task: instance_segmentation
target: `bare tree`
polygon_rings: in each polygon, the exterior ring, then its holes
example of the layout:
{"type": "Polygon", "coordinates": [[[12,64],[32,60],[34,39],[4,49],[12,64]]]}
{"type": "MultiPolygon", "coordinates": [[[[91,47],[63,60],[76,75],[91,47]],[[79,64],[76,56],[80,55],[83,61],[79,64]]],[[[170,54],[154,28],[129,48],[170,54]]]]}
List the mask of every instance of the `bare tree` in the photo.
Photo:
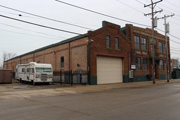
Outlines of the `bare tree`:
{"type": "Polygon", "coordinates": [[[3,63],[1,64],[0,62],[0,68],[3,67],[4,63],[4,61],[6,61],[18,55],[15,53],[3,52],[2,59],[3,59],[3,63]]]}
{"type": "Polygon", "coordinates": [[[3,52],[3,62],[8,60],[16,56],[18,54],[15,53],[3,52]]]}

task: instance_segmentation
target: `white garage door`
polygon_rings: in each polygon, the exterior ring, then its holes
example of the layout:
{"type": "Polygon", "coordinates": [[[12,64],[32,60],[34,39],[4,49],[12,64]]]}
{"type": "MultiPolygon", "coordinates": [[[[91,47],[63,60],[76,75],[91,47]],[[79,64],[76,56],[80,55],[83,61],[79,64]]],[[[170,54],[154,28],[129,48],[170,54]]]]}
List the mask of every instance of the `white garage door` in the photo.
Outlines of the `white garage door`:
{"type": "Polygon", "coordinates": [[[97,84],[101,84],[114,83],[119,83],[123,81],[122,74],[122,58],[116,58],[108,57],[104,57],[98,56],[97,59],[97,84]]]}

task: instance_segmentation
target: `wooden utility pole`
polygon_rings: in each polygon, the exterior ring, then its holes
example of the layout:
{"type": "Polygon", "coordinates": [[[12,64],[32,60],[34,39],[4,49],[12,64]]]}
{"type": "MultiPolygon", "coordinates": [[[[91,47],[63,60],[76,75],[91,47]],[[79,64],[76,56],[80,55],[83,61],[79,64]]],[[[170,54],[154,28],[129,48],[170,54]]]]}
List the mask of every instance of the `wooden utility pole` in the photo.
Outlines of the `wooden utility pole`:
{"type": "Polygon", "coordinates": [[[153,54],[152,65],[153,63],[152,68],[152,72],[153,84],[155,84],[155,50],[154,43],[155,45],[154,38],[154,28],[158,26],[155,26],[154,17],[155,14],[159,12],[162,12],[163,10],[158,11],[154,11],[154,9],[157,3],[164,1],[162,0],[155,2],[152,1],[154,0],[151,0],[151,4],[147,5],[144,5],[144,7],[149,7],[150,5],[151,9],[151,13],[145,14],[145,16],[150,15],[152,16],[152,38],[153,50],[153,54]]]}
{"type": "Polygon", "coordinates": [[[167,33],[169,33],[169,23],[167,24],[166,20],[168,17],[172,17],[175,15],[173,14],[171,15],[164,15],[164,17],[158,18],[156,19],[164,19],[165,30],[165,34],[166,46],[166,74],[167,82],[169,82],[169,63],[168,52],[167,39],[167,33]]]}

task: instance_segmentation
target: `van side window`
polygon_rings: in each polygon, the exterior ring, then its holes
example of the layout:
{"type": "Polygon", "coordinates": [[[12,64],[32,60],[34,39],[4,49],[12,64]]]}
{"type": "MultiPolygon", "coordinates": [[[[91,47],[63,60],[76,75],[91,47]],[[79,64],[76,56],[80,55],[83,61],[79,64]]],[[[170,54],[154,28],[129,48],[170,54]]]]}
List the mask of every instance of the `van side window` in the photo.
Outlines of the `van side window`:
{"type": "Polygon", "coordinates": [[[25,68],[22,68],[22,72],[25,72],[25,68]]]}

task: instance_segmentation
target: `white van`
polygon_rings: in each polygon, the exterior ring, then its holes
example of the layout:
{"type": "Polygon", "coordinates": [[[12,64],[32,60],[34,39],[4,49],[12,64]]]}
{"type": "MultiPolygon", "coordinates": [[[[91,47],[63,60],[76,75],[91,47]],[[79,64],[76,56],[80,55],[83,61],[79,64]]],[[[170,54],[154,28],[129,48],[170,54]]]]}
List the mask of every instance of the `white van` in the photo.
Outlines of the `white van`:
{"type": "Polygon", "coordinates": [[[34,83],[41,82],[52,83],[53,81],[53,72],[52,65],[50,64],[45,64],[33,62],[28,63],[30,64],[18,64],[16,67],[16,69],[15,78],[21,82],[25,81],[32,82],[34,86],[36,84],[34,83]]]}

